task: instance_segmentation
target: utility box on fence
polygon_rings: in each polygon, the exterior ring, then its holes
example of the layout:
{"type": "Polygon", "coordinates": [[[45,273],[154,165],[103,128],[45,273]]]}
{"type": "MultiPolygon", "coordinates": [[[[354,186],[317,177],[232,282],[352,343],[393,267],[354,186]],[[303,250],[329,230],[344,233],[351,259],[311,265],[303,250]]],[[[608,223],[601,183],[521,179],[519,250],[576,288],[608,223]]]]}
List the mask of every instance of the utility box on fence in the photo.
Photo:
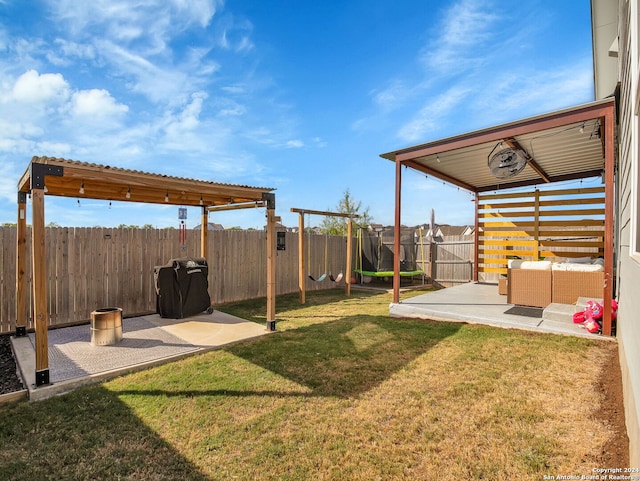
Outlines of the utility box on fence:
{"type": "Polygon", "coordinates": [[[156,292],[156,311],[163,318],[179,319],[195,315],[203,312],[212,313],[211,301],[208,291],[208,266],[205,258],[179,258],[170,260],[165,266],[155,266],[154,271],[154,276],[156,292]]]}

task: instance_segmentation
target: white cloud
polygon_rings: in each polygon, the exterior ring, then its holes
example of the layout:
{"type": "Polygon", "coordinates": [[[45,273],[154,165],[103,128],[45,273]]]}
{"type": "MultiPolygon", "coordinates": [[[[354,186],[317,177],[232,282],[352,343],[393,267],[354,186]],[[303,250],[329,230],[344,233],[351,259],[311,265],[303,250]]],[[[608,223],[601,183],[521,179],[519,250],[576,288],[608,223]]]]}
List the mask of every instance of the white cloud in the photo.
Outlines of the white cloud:
{"type": "Polygon", "coordinates": [[[203,28],[208,26],[217,10],[222,4],[222,0],[148,0],[136,2],[125,0],[93,0],[89,2],[82,0],[50,0],[50,6],[58,20],[65,23],[73,34],[81,36],[92,27],[101,27],[104,37],[122,42],[143,41],[149,50],[154,51],[165,48],[168,38],[195,25],[203,28]]]}
{"type": "Polygon", "coordinates": [[[16,81],[13,87],[12,96],[18,102],[34,104],[39,103],[58,103],[66,101],[69,96],[69,85],[61,74],[40,74],[34,70],[29,70],[20,76],[16,81]]]}
{"type": "Polygon", "coordinates": [[[248,110],[246,106],[237,102],[232,99],[226,98],[218,98],[212,103],[211,107],[211,111],[215,112],[215,115],[220,118],[223,117],[239,117],[245,114],[248,110]]]}
{"type": "Polygon", "coordinates": [[[95,60],[97,55],[94,46],[89,44],[78,43],[59,38],[56,38],[53,43],[57,49],[49,49],[45,54],[46,59],[50,64],[58,66],[67,66],[72,65],[72,62],[79,59],[82,60],[86,59],[95,60]]]}
{"type": "MultiPolygon", "coordinates": [[[[54,19],[64,30],[63,38],[57,38],[54,44],[55,48],[47,47],[47,59],[57,65],[67,65],[73,59],[87,59],[91,68],[105,69],[110,79],[118,78],[131,91],[144,95],[155,103],[176,106],[184,102],[191,92],[200,90],[220,68],[218,63],[208,58],[215,41],[211,33],[206,30],[222,4],[222,0],[148,0],[133,2],[126,0],[49,0],[49,6],[54,19]],[[176,37],[184,35],[187,30],[196,40],[198,47],[190,47],[174,41],[176,37]]],[[[247,49],[240,45],[235,48],[247,49]]]]}
{"type": "Polygon", "coordinates": [[[83,117],[86,119],[100,119],[117,118],[128,111],[128,107],[122,104],[118,104],[114,98],[105,89],[92,89],[75,92],[72,97],[72,112],[75,117],[83,117]]]}
{"type": "Polygon", "coordinates": [[[548,69],[532,71],[528,69],[516,70],[507,70],[485,79],[482,94],[474,96],[470,107],[478,116],[490,114],[494,121],[508,121],[525,116],[538,114],[582,103],[591,99],[593,95],[593,83],[591,61],[589,57],[575,63],[564,65],[560,69],[550,65],[548,69]]]}
{"type": "Polygon", "coordinates": [[[452,87],[425,104],[413,117],[412,119],[401,127],[398,132],[398,137],[405,141],[410,142],[423,141],[427,138],[432,138],[428,132],[439,132],[442,127],[440,123],[445,118],[451,115],[454,108],[462,103],[469,95],[469,89],[465,88],[452,87]]]}
{"type": "Polygon", "coordinates": [[[63,142],[58,142],[42,141],[36,143],[34,147],[34,152],[44,155],[54,157],[68,157],[73,150],[71,145],[63,142]]]}
{"type": "Polygon", "coordinates": [[[292,140],[290,140],[286,142],[285,146],[288,148],[300,148],[304,147],[304,142],[300,140],[296,139],[292,140]]]}
{"type": "Polygon", "coordinates": [[[374,103],[376,104],[385,110],[391,110],[396,108],[403,103],[411,96],[414,89],[412,86],[409,86],[401,80],[396,79],[387,87],[380,90],[376,90],[372,92],[374,103]]]}
{"type": "Polygon", "coordinates": [[[17,189],[18,175],[21,175],[26,167],[27,162],[25,159],[25,167],[18,166],[15,162],[4,160],[0,165],[0,199],[6,201],[15,203],[17,198],[17,189]]]}
{"type": "Polygon", "coordinates": [[[226,30],[222,33],[219,44],[222,48],[236,52],[245,52],[253,49],[254,45],[249,36],[249,33],[243,31],[235,28],[228,30],[226,30]]]}
{"type": "Polygon", "coordinates": [[[323,148],[327,146],[327,142],[322,139],[323,138],[318,137],[314,137],[312,140],[315,146],[319,148],[323,148]]]}
{"type": "MultiPolygon", "coordinates": [[[[483,1],[463,0],[455,4],[446,12],[442,21],[432,31],[441,33],[429,45],[422,55],[422,60],[430,71],[453,71],[466,70],[479,61],[477,53],[487,41],[495,35],[494,25],[500,20],[499,16],[489,12],[489,5],[483,1]]],[[[499,32],[505,32],[508,28],[501,28],[499,32]]]]}
{"type": "Polygon", "coordinates": [[[245,19],[240,20],[228,13],[221,19],[219,27],[218,40],[217,44],[221,48],[235,52],[247,52],[253,50],[255,46],[250,38],[253,31],[253,24],[249,21],[245,19]]]}
{"type": "Polygon", "coordinates": [[[207,98],[207,94],[203,92],[192,94],[191,102],[177,115],[172,115],[165,129],[168,137],[177,141],[183,136],[189,132],[193,132],[199,127],[200,123],[199,117],[202,110],[203,101],[207,98]]]}
{"type": "Polygon", "coordinates": [[[144,95],[154,102],[171,105],[180,105],[199,82],[196,72],[194,76],[187,70],[183,70],[174,66],[158,66],[143,56],[109,41],[98,41],[97,45],[102,54],[108,61],[115,71],[126,78],[131,78],[127,85],[130,90],[144,95]]]}

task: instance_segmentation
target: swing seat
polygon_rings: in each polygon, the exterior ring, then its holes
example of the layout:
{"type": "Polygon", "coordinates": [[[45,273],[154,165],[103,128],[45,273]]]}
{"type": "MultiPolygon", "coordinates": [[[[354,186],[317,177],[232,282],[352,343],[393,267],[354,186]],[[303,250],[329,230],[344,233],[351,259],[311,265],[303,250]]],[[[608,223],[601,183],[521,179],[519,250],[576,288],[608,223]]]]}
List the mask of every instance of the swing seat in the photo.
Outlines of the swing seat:
{"type": "Polygon", "coordinates": [[[317,279],[316,279],[311,275],[309,273],[308,278],[311,280],[315,282],[321,282],[325,280],[328,274],[324,273],[317,279]]]}
{"type": "Polygon", "coordinates": [[[338,283],[342,280],[344,276],[342,272],[340,273],[339,273],[337,277],[334,278],[333,275],[330,274],[329,277],[331,281],[338,283]]]}

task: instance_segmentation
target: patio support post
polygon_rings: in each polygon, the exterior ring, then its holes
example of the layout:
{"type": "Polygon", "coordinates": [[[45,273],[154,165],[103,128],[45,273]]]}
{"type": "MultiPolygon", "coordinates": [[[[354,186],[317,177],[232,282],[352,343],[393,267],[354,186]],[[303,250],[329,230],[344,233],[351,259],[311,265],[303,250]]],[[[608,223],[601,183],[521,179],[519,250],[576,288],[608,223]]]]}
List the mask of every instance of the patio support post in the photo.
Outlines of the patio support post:
{"type": "Polygon", "coordinates": [[[205,259],[207,259],[208,251],[208,211],[206,207],[202,207],[201,223],[200,256],[205,259]]]}
{"type": "Polygon", "coordinates": [[[267,314],[267,330],[272,331],[276,331],[276,322],[275,318],[276,314],[275,304],[276,296],[276,240],[275,223],[281,219],[275,216],[275,194],[262,194],[266,203],[267,227],[267,314]]]}
{"type": "Polygon", "coordinates": [[[352,218],[348,218],[347,225],[347,249],[346,256],[345,279],[345,290],[346,296],[350,296],[351,287],[352,269],[352,254],[353,256],[352,247],[353,243],[352,234],[352,218]]]}
{"type": "Polygon", "coordinates": [[[44,184],[41,188],[32,188],[32,256],[33,286],[33,315],[35,326],[35,372],[36,386],[49,384],[48,345],[48,322],[46,280],[46,261],[44,207],[44,184]]]}
{"type": "Polygon", "coordinates": [[[305,252],[304,213],[299,211],[298,234],[298,275],[299,299],[301,304],[305,304],[306,300],[305,282],[306,276],[305,272],[306,268],[305,263],[305,252]]]}
{"type": "Polygon", "coordinates": [[[604,277],[603,302],[603,325],[602,329],[604,335],[611,336],[612,332],[612,320],[611,309],[613,290],[613,259],[614,203],[614,106],[612,103],[604,115],[604,124],[605,188],[604,253],[604,277]]]}
{"type": "Polygon", "coordinates": [[[27,195],[26,192],[18,192],[18,208],[17,231],[17,252],[16,275],[16,329],[15,333],[16,337],[26,336],[26,327],[27,287],[26,264],[27,247],[26,202],[27,195]]]}
{"type": "MultiPolygon", "coordinates": [[[[478,283],[479,277],[479,234],[479,201],[478,194],[477,191],[474,195],[475,212],[474,223],[474,257],[472,269],[473,271],[473,281],[478,283]]],[[[434,245],[432,242],[432,253],[433,251],[434,245]]],[[[433,232],[432,237],[433,239],[433,232]]]]}
{"type": "Polygon", "coordinates": [[[395,212],[394,235],[394,255],[393,268],[394,272],[393,279],[393,303],[399,303],[400,297],[400,241],[401,219],[401,174],[402,163],[396,158],[395,173],[395,212]]]}

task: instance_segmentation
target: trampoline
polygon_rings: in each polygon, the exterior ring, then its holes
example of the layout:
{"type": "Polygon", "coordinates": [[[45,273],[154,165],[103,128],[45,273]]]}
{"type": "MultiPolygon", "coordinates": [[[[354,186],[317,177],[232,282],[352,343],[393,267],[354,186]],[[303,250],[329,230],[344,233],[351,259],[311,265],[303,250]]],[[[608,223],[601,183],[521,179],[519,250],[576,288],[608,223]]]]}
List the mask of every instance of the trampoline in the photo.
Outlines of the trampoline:
{"type": "MultiPolygon", "coordinates": [[[[390,229],[374,232],[368,232],[361,228],[358,232],[357,242],[358,254],[357,260],[358,264],[354,271],[362,276],[382,278],[383,277],[393,277],[394,259],[394,232],[390,229]]],[[[400,248],[400,277],[411,277],[423,275],[424,271],[418,268],[417,261],[417,249],[415,229],[401,229],[400,248]]],[[[422,245],[422,239],[420,235],[420,242],[422,245]]]]}

